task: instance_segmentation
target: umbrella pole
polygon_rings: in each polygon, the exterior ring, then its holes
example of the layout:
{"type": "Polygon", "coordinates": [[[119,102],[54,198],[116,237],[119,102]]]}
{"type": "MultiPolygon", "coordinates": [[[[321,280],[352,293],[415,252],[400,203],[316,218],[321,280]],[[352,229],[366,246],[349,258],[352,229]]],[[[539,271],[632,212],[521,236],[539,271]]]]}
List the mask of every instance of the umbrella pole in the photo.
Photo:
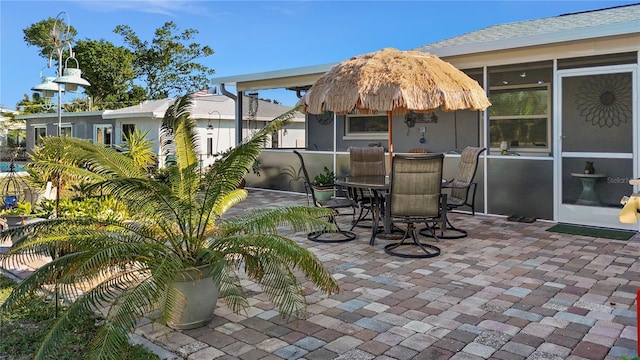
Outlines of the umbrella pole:
{"type": "Polygon", "coordinates": [[[392,166],[393,148],[392,137],[393,139],[392,132],[392,117],[393,119],[392,111],[387,111],[388,119],[388,140],[389,160],[389,171],[390,173],[392,166]]]}

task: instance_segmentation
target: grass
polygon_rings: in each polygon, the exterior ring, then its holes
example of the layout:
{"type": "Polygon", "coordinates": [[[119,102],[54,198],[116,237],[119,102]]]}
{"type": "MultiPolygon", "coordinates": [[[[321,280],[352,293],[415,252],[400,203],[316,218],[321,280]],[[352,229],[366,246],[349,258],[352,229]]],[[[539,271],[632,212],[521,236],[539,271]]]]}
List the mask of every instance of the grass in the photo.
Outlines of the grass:
{"type": "MultiPolygon", "coordinates": [[[[19,360],[32,358],[42,338],[55,317],[55,305],[53,301],[42,297],[34,296],[19,309],[10,313],[0,313],[0,359],[7,360],[19,360]]],[[[89,343],[96,331],[95,319],[89,315],[81,317],[66,334],[56,354],[52,358],[63,360],[75,360],[88,358],[89,343]]],[[[122,360],[158,360],[158,356],[149,352],[140,346],[131,345],[126,348],[122,360]]],[[[15,282],[0,273],[0,304],[4,303],[12,290],[16,286],[15,282]]]]}

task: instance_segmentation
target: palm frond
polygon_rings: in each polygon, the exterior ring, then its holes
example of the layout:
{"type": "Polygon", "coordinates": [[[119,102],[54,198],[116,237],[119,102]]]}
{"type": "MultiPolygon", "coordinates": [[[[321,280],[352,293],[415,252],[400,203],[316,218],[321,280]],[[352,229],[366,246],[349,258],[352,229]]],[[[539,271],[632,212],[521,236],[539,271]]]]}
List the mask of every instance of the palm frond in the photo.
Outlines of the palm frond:
{"type": "Polygon", "coordinates": [[[219,221],[219,227],[223,234],[250,233],[277,233],[279,227],[285,226],[289,227],[296,232],[304,231],[309,232],[329,228],[336,227],[328,221],[328,218],[333,215],[333,210],[325,208],[302,206],[291,206],[271,209],[257,209],[249,210],[240,215],[219,221]]]}
{"type": "MultiPolygon", "coordinates": [[[[186,94],[176,100],[166,111],[161,128],[161,133],[163,136],[162,146],[166,150],[173,148],[175,152],[177,162],[179,169],[185,169],[197,163],[197,155],[195,151],[197,148],[197,136],[195,130],[197,126],[195,120],[190,117],[189,111],[192,105],[193,99],[192,94],[186,94]]],[[[169,152],[163,155],[169,155],[169,152]]]]}
{"type": "MultiPolygon", "coordinates": [[[[328,294],[334,293],[339,290],[338,286],[332,276],[315,255],[294,241],[286,237],[275,234],[256,234],[252,234],[229,236],[222,237],[210,245],[211,251],[223,251],[231,256],[247,261],[257,261],[254,259],[258,256],[265,261],[272,261],[281,263],[291,267],[300,269],[308,279],[309,279],[322,291],[328,294]]],[[[251,277],[260,277],[260,271],[253,273],[247,273],[251,277]]]]}

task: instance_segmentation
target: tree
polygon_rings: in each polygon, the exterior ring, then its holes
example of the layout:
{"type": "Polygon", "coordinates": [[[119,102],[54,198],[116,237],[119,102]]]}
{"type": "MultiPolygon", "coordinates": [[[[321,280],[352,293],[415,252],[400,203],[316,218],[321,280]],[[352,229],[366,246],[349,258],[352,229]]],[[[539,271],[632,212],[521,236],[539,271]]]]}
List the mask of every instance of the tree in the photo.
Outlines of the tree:
{"type": "Polygon", "coordinates": [[[122,36],[125,42],[136,57],[134,64],[137,79],[145,85],[148,99],[160,99],[179,94],[192,92],[209,87],[209,76],[213,75],[214,70],[193,61],[211,55],[215,52],[209,46],[202,46],[197,43],[187,43],[199,32],[194,29],[187,29],[178,35],[173,33],[179,29],[173,22],[167,22],[160,28],[156,29],[154,37],[151,43],[141,40],[129,26],[125,25],[116,26],[114,32],[122,36]]]}
{"type": "Polygon", "coordinates": [[[104,40],[80,40],[74,47],[74,51],[81,67],[83,77],[92,85],[85,89],[86,94],[91,97],[93,106],[102,109],[115,109],[129,106],[139,103],[145,99],[144,89],[134,84],[135,74],[133,64],[137,56],[123,46],[116,46],[112,43],[104,40]]]}
{"type": "MultiPolygon", "coordinates": [[[[106,40],[81,40],[73,45],[74,55],[82,71],[84,77],[92,86],[83,89],[91,99],[91,109],[115,109],[130,106],[148,99],[160,99],[209,87],[209,78],[215,71],[194,61],[215,53],[210,47],[190,42],[199,31],[192,29],[187,29],[177,35],[178,27],[172,22],[166,22],[163,27],[156,29],[154,37],[151,42],[141,40],[128,25],[119,25],[113,31],[122,36],[127,47],[117,46],[106,40]]],[[[39,55],[47,59],[53,54],[51,66],[57,67],[58,58],[54,50],[54,42],[52,32],[56,19],[49,18],[34,24],[23,30],[25,42],[30,46],[39,47],[39,55]]],[[[88,109],[88,103],[75,102],[68,109],[88,109]]],[[[72,44],[77,33],[74,27],[69,27],[69,37],[72,44]]],[[[69,58],[68,48],[64,48],[63,58],[69,58]]],[[[65,30],[67,25],[61,25],[65,30]]]]}
{"type": "MultiPolygon", "coordinates": [[[[33,24],[23,30],[24,36],[24,40],[28,46],[34,46],[40,49],[39,51],[39,55],[48,60],[53,52],[55,55],[54,42],[52,35],[53,30],[56,19],[51,17],[49,18],[33,24]]],[[[72,26],[69,26],[69,38],[71,42],[77,34],[77,30],[72,26]]],[[[59,23],[62,26],[56,27],[66,30],[68,25],[59,23]]],[[[57,57],[54,55],[54,61],[57,61],[57,57]]]]}
{"type": "Polygon", "coordinates": [[[171,310],[181,299],[172,286],[177,275],[186,269],[195,271],[197,280],[206,272],[214,274],[211,280],[219,284],[220,295],[236,313],[248,305],[238,272],[242,270],[261,287],[284,317],[304,315],[306,302],[297,276],[304,276],[321,291],[330,294],[339,290],[337,283],[319,259],[309,250],[279,233],[280,226],[287,225],[297,232],[327,229],[331,209],[303,206],[280,207],[275,209],[256,209],[234,217],[224,216],[232,207],[247,198],[248,192],[236,186],[258,157],[270,134],[286,125],[300,108],[295,108],[277,118],[240,145],[223,153],[205,174],[200,172],[197,154],[197,126],[188,111],[192,103],[191,96],[183,96],[168,108],[162,124],[163,140],[175,143],[175,165],[169,169],[167,183],[153,179],[130,157],[114,149],[71,138],[47,137],[42,147],[66,158],[61,162],[50,156],[32,163],[33,170],[49,173],[63,173],[92,183],[94,188],[126,205],[131,218],[124,221],[86,217],[48,219],[5,231],[15,239],[10,249],[0,255],[3,264],[27,261],[36,256],[60,249],[74,249],[37,269],[19,284],[0,307],[0,311],[10,311],[30,294],[57,281],[58,290],[76,300],[63,310],[44,338],[34,358],[41,359],[58,344],[63,331],[82,312],[108,308],[92,346],[92,357],[103,359],[117,358],[138,320],[152,310],[162,309],[163,320],[171,320],[171,310]],[[93,285],[78,295],[78,286],[93,285]]]}
{"type": "Polygon", "coordinates": [[[21,109],[21,113],[26,114],[51,113],[55,113],[57,105],[53,103],[50,98],[46,98],[42,96],[38,93],[33,93],[33,98],[30,98],[28,94],[24,94],[24,98],[17,103],[17,107],[21,109]]]}

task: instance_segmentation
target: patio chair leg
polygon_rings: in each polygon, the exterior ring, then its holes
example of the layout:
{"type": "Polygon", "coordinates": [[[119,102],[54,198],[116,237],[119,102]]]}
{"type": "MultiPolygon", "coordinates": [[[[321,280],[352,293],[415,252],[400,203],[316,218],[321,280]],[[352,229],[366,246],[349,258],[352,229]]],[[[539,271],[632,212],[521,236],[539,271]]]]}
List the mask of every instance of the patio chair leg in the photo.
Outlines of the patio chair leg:
{"type": "MultiPolygon", "coordinates": [[[[468,231],[454,227],[447,216],[446,223],[446,228],[442,229],[440,225],[436,225],[432,228],[440,231],[440,235],[436,238],[445,239],[458,239],[463,238],[468,236],[468,231]]],[[[420,230],[418,234],[428,237],[434,237],[434,233],[427,224],[427,227],[420,230]]]]}
{"type": "MultiPolygon", "coordinates": [[[[387,254],[407,258],[429,258],[439,256],[441,252],[441,249],[433,245],[427,244],[420,242],[417,236],[417,231],[413,223],[408,223],[406,231],[402,239],[398,242],[386,245],[384,249],[387,254]],[[409,253],[397,251],[395,250],[402,246],[418,246],[423,253],[409,253]],[[405,240],[409,238],[409,232],[414,243],[406,243],[405,240]]],[[[434,239],[438,237],[432,231],[434,239]]],[[[434,229],[431,226],[430,229],[434,229]]]]}

